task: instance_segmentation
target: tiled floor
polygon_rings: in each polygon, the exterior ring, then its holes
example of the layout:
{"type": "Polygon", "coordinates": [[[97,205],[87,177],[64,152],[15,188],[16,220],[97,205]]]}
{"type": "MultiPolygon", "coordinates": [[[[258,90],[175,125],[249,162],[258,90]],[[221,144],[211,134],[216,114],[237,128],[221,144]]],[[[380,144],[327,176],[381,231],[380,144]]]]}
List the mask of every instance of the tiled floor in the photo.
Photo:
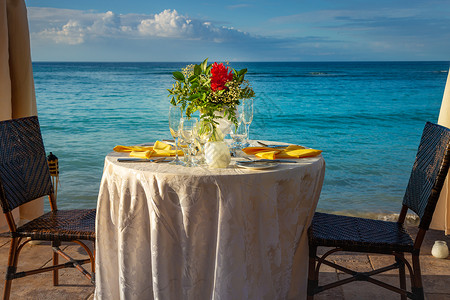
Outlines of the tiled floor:
{"type": "MultiPolygon", "coordinates": [[[[52,284],[52,274],[48,272],[13,280],[11,299],[93,299],[94,288],[87,279],[75,269],[60,270],[60,285],[55,288],[52,284]]],[[[427,300],[439,300],[450,299],[450,258],[444,259],[436,259],[430,255],[431,248],[435,240],[446,240],[450,246],[450,237],[444,236],[442,232],[430,230],[427,234],[424,245],[422,246],[421,261],[424,288],[427,300]]],[[[339,300],[362,299],[379,300],[399,299],[399,295],[366,282],[356,282],[326,291],[316,296],[315,300],[328,299],[339,300]]],[[[18,270],[26,268],[40,268],[51,264],[51,250],[48,246],[36,245],[28,245],[21,251],[18,270]]],[[[352,269],[370,271],[386,262],[386,258],[378,255],[352,255],[343,253],[332,257],[333,260],[352,269]]],[[[9,238],[0,237],[0,276],[4,279],[9,247],[9,238]]],[[[321,284],[332,280],[345,278],[345,274],[323,265],[320,277],[321,284]]],[[[384,275],[377,275],[381,279],[390,282],[394,285],[398,285],[398,277],[393,271],[384,275]]],[[[81,257],[82,247],[76,246],[66,246],[69,254],[75,258],[81,257]]],[[[0,290],[3,290],[4,280],[0,280],[0,290]]],[[[415,230],[411,229],[411,234],[415,230]]]]}
{"type": "MultiPolygon", "coordinates": [[[[54,287],[52,283],[52,272],[47,272],[29,276],[13,280],[12,285],[11,299],[59,299],[65,299],[69,300],[76,299],[93,299],[94,287],[87,278],[82,275],[79,271],[73,268],[59,270],[59,286],[54,287]]],[[[52,264],[52,249],[47,245],[31,245],[28,243],[20,253],[19,260],[18,271],[49,266],[52,264]]],[[[3,295],[4,280],[9,249],[9,239],[1,237],[0,240],[0,287],[3,295]]],[[[72,257],[76,259],[85,257],[84,249],[77,245],[70,246],[64,245],[62,247],[72,257]]],[[[59,262],[64,263],[65,259],[60,257],[59,262]]],[[[90,265],[86,263],[85,267],[89,270],[90,265]]]]}
{"type": "MultiPolygon", "coordinates": [[[[424,243],[421,248],[421,259],[422,280],[424,287],[425,295],[425,299],[430,300],[450,300],[450,257],[446,259],[438,259],[431,256],[431,249],[435,240],[445,240],[450,246],[450,236],[446,237],[442,231],[428,230],[424,243]]],[[[341,300],[354,300],[361,299],[379,300],[401,299],[397,294],[386,289],[381,288],[371,283],[358,281],[328,290],[320,294],[316,295],[315,299],[320,300],[326,299],[341,300]]],[[[354,255],[347,253],[342,253],[329,257],[335,262],[355,271],[370,271],[394,263],[392,258],[380,255],[354,255]]],[[[344,273],[327,266],[322,266],[318,282],[322,285],[340,279],[349,277],[344,273]]],[[[398,273],[394,270],[373,277],[396,286],[399,284],[398,273]]],[[[409,228],[410,233],[415,236],[416,228],[409,228]]],[[[410,290],[409,276],[407,276],[407,286],[410,290]]]]}

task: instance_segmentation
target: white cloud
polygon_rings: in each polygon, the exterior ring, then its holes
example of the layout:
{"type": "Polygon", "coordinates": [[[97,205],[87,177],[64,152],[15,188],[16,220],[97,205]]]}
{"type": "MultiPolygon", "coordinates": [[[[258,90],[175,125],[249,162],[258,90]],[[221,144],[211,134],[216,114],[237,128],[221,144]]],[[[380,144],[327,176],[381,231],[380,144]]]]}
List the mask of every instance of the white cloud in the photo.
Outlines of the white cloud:
{"type": "Polygon", "coordinates": [[[44,29],[43,31],[39,32],[39,36],[45,39],[51,39],[57,43],[62,43],[71,45],[80,44],[84,42],[84,38],[85,34],[84,30],[82,26],[80,26],[79,22],[70,20],[67,24],[63,25],[61,29],[57,29],[53,28],[49,29],[44,29]]]}
{"type": "Polygon", "coordinates": [[[64,10],[62,11],[68,12],[66,19],[62,18],[60,13],[62,10],[58,9],[48,9],[28,8],[31,12],[29,15],[32,38],[48,40],[52,40],[56,43],[74,45],[83,43],[88,39],[100,37],[117,37],[132,31],[130,27],[121,25],[121,17],[110,11],[103,13],[93,13],[89,12],[64,10]],[[48,21],[45,23],[43,18],[48,21]]]}
{"type": "Polygon", "coordinates": [[[194,40],[206,40],[218,43],[242,39],[250,35],[232,28],[220,27],[209,22],[193,19],[180,14],[175,10],[166,9],[160,13],[152,15],[140,15],[134,14],[118,15],[110,11],[103,13],[94,13],[90,11],[64,10],[58,9],[29,7],[29,16],[32,38],[37,39],[51,40],[57,43],[63,43],[72,45],[85,43],[87,40],[103,38],[117,38],[146,39],[154,37],[163,38],[194,40]],[[66,15],[66,20],[61,16],[66,15]]]}
{"type": "Polygon", "coordinates": [[[160,13],[155,15],[151,18],[145,19],[137,26],[138,31],[143,35],[155,36],[162,37],[170,37],[177,38],[188,37],[192,37],[194,30],[192,20],[184,16],[179,15],[176,10],[172,11],[168,9],[160,13]]]}
{"type": "Polygon", "coordinates": [[[92,25],[87,27],[87,31],[93,35],[105,36],[113,36],[121,32],[122,32],[122,28],[121,24],[120,17],[110,11],[103,14],[98,14],[98,19],[95,19],[92,25]]]}

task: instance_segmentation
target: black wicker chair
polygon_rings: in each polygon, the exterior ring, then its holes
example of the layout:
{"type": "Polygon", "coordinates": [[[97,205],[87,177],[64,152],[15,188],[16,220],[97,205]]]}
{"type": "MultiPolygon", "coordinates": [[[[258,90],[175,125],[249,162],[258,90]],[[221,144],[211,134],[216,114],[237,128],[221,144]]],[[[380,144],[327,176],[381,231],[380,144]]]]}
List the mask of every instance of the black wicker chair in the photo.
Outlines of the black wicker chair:
{"type": "Polygon", "coordinates": [[[95,209],[71,210],[58,210],[41,135],[38,118],[34,116],[25,118],[4,121],[0,122],[0,202],[10,230],[11,240],[3,299],[9,299],[12,280],[26,276],[49,271],[53,271],[53,284],[58,286],[58,269],[70,267],[79,269],[94,284],[94,256],[88,246],[82,241],[95,241],[95,209]],[[21,272],[17,272],[18,257],[25,244],[33,240],[46,241],[51,242],[53,253],[53,266],[21,272]],[[21,226],[17,227],[11,212],[16,207],[47,195],[49,196],[51,211],[21,226]],[[60,249],[61,242],[75,242],[85,249],[90,258],[81,260],[74,260],[60,249]],[[91,262],[92,274],[85,270],[81,265],[91,262]],[[69,261],[64,264],[58,264],[59,254],[69,261]]]}
{"type": "Polygon", "coordinates": [[[450,129],[430,123],[426,123],[415,161],[404,198],[402,208],[397,222],[391,222],[320,213],[315,214],[308,232],[309,240],[308,299],[313,299],[314,295],[328,289],[356,281],[367,281],[388,289],[401,295],[401,299],[424,299],[419,259],[420,248],[430,224],[440,192],[449,169],[450,149],[450,129]],[[395,262],[391,265],[369,272],[356,272],[326,260],[329,255],[338,251],[343,251],[373,253],[393,255],[395,262]],[[321,264],[325,264],[353,276],[320,287],[318,283],[319,271],[321,264]],[[404,227],[405,217],[409,208],[420,217],[419,229],[414,241],[404,227]],[[393,269],[399,269],[400,288],[370,277],[393,269]],[[406,290],[405,266],[409,269],[412,291],[406,290]],[[333,248],[320,257],[316,256],[318,246],[331,247],[333,248]],[[404,258],[404,253],[411,253],[412,265],[404,258]]]}

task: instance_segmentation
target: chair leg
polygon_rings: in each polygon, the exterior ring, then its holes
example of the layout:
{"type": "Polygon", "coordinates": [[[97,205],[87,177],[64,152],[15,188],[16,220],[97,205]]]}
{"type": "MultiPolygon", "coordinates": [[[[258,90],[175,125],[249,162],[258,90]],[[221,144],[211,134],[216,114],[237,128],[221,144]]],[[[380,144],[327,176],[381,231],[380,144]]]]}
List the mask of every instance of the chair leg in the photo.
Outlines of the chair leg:
{"type": "Polygon", "coordinates": [[[6,273],[6,278],[4,287],[3,300],[7,300],[10,298],[11,286],[13,278],[16,272],[17,264],[17,251],[19,244],[20,238],[12,238],[11,241],[8,260],[8,265],[6,273]]]}
{"type": "MultiPolygon", "coordinates": [[[[405,265],[403,261],[401,259],[397,258],[396,257],[396,262],[399,263],[399,272],[400,288],[404,290],[406,290],[406,280],[405,269],[405,265]]],[[[401,295],[401,300],[406,300],[407,298],[407,296],[405,295],[401,295]]],[[[402,257],[404,257],[404,255],[402,254],[398,254],[402,257]]]]}
{"type": "MultiPolygon", "coordinates": [[[[58,269],[54,269],[56,270],[53,270],[53,285],[55,286],[59,285],[59,280],[58,276],[59,274],[58,269]]],[[[57,252],[53,251],[53,264],[54,266],[59,264],[59,255],[57,252]]],[[[61,243],[56,241],[52,241],[52,247],[58,247],[62,244],[61,243]]]]}
{"type": "Polygon", "coordinates": [[[307,300],[313,300],[314,298],[315,291],[318,286],[318,271],[316,274],[316,261],[317,247],[315,246],[310,246],[309,249],[309,260],[308,275],[307,296],[307,300]]]}
{"type": "Polygon", "coordinates": [[[416,298],[416,299],[423,300],[424,298],[424,292],[422,284],[421,275],[420,263],[418,254],[412,254],[412,258],[413,270],[414,274],[411,279],[412,288],[412,292],[416,298]]]}
{"type": "Polygon", "coordinates": [[[93,245],[93,260],[91,260],[91,265],[92,277],[93,277],[91,281],[95,286],[95,257],[96,253],[95,242],[93,245]]]}

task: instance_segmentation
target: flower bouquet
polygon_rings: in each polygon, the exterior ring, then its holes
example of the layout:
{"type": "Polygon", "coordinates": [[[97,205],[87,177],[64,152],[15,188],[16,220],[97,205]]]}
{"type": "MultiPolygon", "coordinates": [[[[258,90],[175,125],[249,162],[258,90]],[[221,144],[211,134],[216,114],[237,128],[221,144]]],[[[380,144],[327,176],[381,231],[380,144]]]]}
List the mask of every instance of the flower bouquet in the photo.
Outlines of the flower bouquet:
{"type": "Polygon", "coordinates": [[[200,64],[188,65],[181,71],[173,72],[174,83],[172,89],[168,89],[171,105],[180,105],[186,117],[190,118],[194,112],[200,111],[202,120],[211,123],[213,128],[213,133],[210,139],[212,141],[223,140],[223,134],[218,127],[218,119],[225,118],[237,125],[236,109],[239,104],[241,99],[248,99],[254,97],[254,91],[250,86],[248,81],[244,79],[247,69],[237,71],[224,65],[225,64],[216,62],[208,65],[207,58],[200,64]]]}

